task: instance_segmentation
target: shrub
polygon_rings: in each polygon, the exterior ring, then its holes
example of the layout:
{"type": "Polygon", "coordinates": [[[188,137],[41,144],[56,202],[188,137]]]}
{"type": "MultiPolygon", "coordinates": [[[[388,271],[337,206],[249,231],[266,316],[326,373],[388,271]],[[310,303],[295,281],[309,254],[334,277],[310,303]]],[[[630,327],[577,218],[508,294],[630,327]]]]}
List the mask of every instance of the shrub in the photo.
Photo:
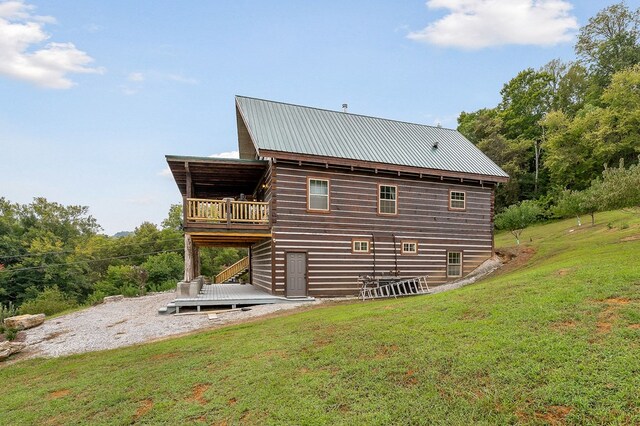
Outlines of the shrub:
{"type": "MultiPolygon", "coordinates": [[[[139,270],[140,268],[128,265],[112,265],[108,267],[105,279],[98,282],[94,285],[94,293],[100,293],[102,297],[107,296],[121,294],[127,297],[132,297],[140,295],[140,275],[139,270]]],[[[95,302],[97,300],[91,299],[95,302]]]]}
{"type": "Polygon", "coordinates": [[[86,303],[92,306],[98,305],[102,303],[103,303],[103,299],[108,295],[99,290],[95,290],[92,294],[90,294],[86,301],[86,303]]]}
{"type": "Polygon", "coordinates": [[[169,290],[175,290],[176,286],[176,280],[174,279],[170,279],[160,284],[148,284],[148,290],[151,292],[163,292],[169,290]]]}
{"type": "Polygon", "coordinates": [[[20,308],[20,313],[25,314],[36,314],[43,313],[49,316],[78,306],[77,302],[61,292],[57,286],[45,288],[42,292],[38,294],[36,298],[28,301],[24,302],[20,308]]]}
{"type": "Polygon", "coordinates": [[[8,305],[0,304],[0,325],[1,327],[4,323],[4,319],[7,318],[17,315],[18,311],[15,307],[12,302],[8,302],[8,305]]]}
{"type": "Polygon", "coordinates": [[[179,254],[172,252],[162,253],[150,257],[143,263],[142,267],[147,273],[147,288],[152,291],[159,291],[155,289],[167,287],[169,281],[172,283],[170,288],[174,286],[182,278],[183,274],[184,261],[179,254]]]}
{"type": "Polygon", "coordinates": [[[5,328],[4,330],[4,334],[5,338],[9,341],[13,341],[17,337],[18,331],[17,329],[13,328],[5,328]]]}

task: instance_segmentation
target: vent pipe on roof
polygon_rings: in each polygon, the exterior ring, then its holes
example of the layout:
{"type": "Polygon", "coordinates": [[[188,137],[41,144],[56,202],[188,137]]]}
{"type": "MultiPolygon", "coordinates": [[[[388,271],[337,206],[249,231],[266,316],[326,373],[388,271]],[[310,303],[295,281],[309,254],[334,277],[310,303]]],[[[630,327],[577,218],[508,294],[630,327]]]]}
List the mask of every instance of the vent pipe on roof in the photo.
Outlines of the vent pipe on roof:
{"type": "Polygon", "coordinates": [[[346,113],[348,108],[348,104],[346,103],[344,103],[342,104],[343,112],[346,113]]]}
{"type": "Polygon", "coordinates": [[[438,141],[436,141],[438,140],[434,141],[433,146],[434,149],[437,149],[438,147],[438,141]]]}

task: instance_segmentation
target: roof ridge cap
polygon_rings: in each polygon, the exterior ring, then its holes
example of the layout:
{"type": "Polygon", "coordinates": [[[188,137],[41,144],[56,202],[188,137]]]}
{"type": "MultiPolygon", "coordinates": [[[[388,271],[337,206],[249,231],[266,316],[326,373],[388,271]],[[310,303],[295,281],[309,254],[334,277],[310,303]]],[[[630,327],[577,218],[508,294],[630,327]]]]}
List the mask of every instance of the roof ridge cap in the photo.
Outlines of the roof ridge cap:
{"type": "Polygon", "coordinates": [[[456,129],[445,127],[431,125],[406,121],[375,116],[363,114],[344,112],[323,108],[316,107],[297,104],[260,98],[239,95],[235,95],[236,98],[242,98],[284,105],[316,110],[338,114],[342,114],[359,117],[369,118],[412,125],[426,127],[443,130],[458,132],[458,130],[456,129]]]}

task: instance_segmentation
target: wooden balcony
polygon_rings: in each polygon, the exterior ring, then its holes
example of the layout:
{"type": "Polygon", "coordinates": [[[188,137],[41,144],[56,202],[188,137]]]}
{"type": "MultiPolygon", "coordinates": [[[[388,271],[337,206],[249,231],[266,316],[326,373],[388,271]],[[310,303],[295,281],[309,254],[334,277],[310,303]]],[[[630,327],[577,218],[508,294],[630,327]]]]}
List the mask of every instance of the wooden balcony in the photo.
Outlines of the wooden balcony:
{"type": "Polygon", "coordinates": [[[193,235],[194,240],[201,245],[207,245],[207,243],[222,242],[243,246],[250,242],[255,242],[261,239],[270,237],[270,202],[236,201],[231,198],[215,199],[185,198],[185,231],[193,235]]]}

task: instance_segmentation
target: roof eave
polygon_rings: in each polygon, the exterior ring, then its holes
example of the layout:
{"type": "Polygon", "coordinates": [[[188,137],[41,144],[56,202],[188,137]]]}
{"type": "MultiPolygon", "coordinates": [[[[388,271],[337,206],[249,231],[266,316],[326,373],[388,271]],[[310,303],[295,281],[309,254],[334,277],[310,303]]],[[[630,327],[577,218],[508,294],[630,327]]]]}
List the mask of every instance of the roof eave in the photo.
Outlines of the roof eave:
{"type": "Polygon", "coordinates": [[[268,163],[263,160],[248,159],[230,158],[208,157],[189,156],[169,155],[165,155],[166,160],[169,164],[169,162],[197,162],[201,163],[222,164],[251,164],[262,165],[268,163]]]}
{"type": "Polygon", "coordinates": [[[505,183],[509,181],[509,176],[501,176],[480,174],[445,170],[425,168],[418,167],[351,159],[303,154],[263,149],[260,154],[264,157],[285,160],[289,160],[327,165],[350,166],[367,169],[409,173],[421,175],[426,175],[444,178],[464,179],[485,182],[505,183]]]}
{"type": "Polygon", "coordinates": [[[247,132],[249,140],[252,144],[255,151],[257,157],[261,158],[260,149],[252,132],[252,130],[248,124],[248,121],[242,108],[237,99],[241,96],[236,95],[235,99],[237,118],[237,122],[238,144],[239,152],[242,151],[240,132],[240,125],[239,121],[241,120],[243,125],[247,132]]]}

